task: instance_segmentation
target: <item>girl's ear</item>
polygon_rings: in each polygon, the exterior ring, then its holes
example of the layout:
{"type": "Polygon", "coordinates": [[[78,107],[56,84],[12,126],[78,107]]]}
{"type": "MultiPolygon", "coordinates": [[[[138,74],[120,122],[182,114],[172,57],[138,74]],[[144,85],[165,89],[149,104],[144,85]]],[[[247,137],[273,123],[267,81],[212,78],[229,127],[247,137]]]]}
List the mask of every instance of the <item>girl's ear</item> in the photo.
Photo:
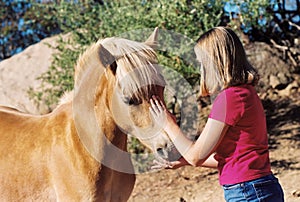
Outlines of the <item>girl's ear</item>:
{"type": "Polygon", "coordinates": [[[157,49],[159,45],[158,42],[158,27],[156,27],[153,32],[149,37],[144,43],[149,46],[155,50],[157,49]]]}

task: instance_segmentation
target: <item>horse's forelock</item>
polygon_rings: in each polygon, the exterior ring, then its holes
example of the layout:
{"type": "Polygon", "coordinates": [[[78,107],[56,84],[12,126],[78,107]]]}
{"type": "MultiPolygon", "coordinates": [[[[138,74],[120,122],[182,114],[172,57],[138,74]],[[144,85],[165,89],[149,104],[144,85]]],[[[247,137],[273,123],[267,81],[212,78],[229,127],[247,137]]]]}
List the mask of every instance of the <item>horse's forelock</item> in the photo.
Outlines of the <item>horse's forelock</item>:
{"type": "Polygon", "coordinates": [[[145,44],[124,39],[120,39],[114,38],[115,40],[111,46],[113,50],[109,50],[117,59],[117,79],[122,89],[124,95],[131,95],[140,98],[147,96],[148,98],[150,93],[152,86],[157,85],[164,86],[165,82],[161,74],[161,72],[158,66],[157,56],[154,50],[145,44]],[[118,54],[113,53],[114,48],[118,54]]]}
{"type": "Polygon", "coordinates": [[[157,65],[148,64],[147,66],[134,69],[134,70],[121,77],[118,77],[118,83],[121,88],[122,93],[124,96],[128,96],[138,98],[149,98],[151,95],[154,86],[165,86],[165,81],[158,68],[157,65]]]}

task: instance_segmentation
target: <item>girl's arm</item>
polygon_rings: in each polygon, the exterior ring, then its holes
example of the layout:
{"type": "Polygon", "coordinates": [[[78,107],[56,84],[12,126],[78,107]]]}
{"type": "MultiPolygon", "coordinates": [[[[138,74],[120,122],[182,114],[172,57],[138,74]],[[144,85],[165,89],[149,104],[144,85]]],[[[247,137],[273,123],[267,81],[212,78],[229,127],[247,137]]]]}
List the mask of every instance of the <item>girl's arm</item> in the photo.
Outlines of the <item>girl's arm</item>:
{"type": "MultiPolygon", "coordinates": [[[[215,153],[211,154],[202,164],[198,164],[195,166],[199,167],[214,168],[216,169],[218,166],[218,162],[214,157],[215,153]]],[[[187,165],[191,165],[183,158],[182,158],[180,159],[179,160],[174,162],[175,163],[171,162],[170,163],[170,168],[174,169],[187,165]]]]}
{"type": "MultiPolygon", "coordinates": [[[[163,159],[159,160],[159,159],[154,160],[154,164],[151,168],[155,170],[156,169],[160,170],[161,169],[175,169],[179,168],[183,166],[190,165],[182,156],[181,158],[176,161],[174,161],[170,162],[163,159]]],[[[213,153],[208,157],[204,163],[197,165],[197,167],[198,167],[217,168],[218,164],[218,163],[214,157],[215,153],[213,153]]]]}
{"type": "Polygon", "coordinates": [[[215,168],[215,170],[218,166],[218,161],[214,158],[215,154],[216,153],[212,153],[202,164],[196,166],[198,166],[210,168],[215,168]]]}
{"type": "Polygon", "coordinates": [[[182,132],[180,128],[172,118],[171,114],[167,110],[162,102],[154,97],[151,100],[151,106],[150,110],[152,115],[157,122],[157,124],[161,125],[169,136],[175,146],[180,153],[187,162],[191,165],[195,166],[199,166],[206,162],[204,166],[207,167],[217,167],[217,162],[212,158],[214,157],[209,158],[212,153],[216,150],[226,132],[229,127],[228,125],[220,121],[215,120],[209,118],[199,138],[194,142],[188,139],[182,132]],[[206,163],[207,158],[208,160],[206,163]]]}

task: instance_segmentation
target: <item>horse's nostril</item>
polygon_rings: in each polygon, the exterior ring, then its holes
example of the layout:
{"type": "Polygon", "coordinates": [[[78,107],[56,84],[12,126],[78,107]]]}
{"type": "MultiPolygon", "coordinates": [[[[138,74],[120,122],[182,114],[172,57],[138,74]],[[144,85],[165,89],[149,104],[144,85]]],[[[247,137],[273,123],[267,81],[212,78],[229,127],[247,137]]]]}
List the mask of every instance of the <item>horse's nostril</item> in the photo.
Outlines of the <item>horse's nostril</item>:
{"type": "Polygon", "coordinates": [[[163,149],[164,148],[157,148],[157,150],[156,150],[159,155],[163,155],[164,154],[163,149]]]}

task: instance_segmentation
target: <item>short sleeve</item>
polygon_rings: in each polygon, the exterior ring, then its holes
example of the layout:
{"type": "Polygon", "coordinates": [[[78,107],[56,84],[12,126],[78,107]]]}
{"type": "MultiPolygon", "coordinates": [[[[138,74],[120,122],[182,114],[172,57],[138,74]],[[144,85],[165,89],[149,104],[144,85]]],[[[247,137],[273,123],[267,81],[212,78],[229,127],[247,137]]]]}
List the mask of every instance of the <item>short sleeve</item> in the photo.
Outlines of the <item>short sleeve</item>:
{"type": "Polygon", "coordinates": [[[211,111],[209,115],[209,118],[217,120],[232,126],[236,125],[236,124],[240,119],[244,111],[244,103],[242,102],[240,97],[238,93],[236,93],[233,89],[229,88],[224,90],[217,96],[212,105],[211,111]]]}

